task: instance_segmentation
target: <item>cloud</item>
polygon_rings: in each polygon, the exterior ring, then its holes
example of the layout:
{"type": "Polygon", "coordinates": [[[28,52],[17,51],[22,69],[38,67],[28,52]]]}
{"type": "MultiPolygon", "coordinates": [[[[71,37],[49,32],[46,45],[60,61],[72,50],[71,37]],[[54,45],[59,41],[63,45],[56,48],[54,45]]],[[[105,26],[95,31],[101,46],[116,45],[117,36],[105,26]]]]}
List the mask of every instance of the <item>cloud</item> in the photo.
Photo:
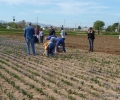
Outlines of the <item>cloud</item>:
{"type": "Polygon", "coordinates": [[[93,0],[93,1],[91,0],[91,2],[87,2],[90,0],[82,0],[84,1],[80,0],[43,0],[45,1],[41,0],[29,0],[31,1],[25,0],[0,0],[0,2],[3,2],[10,5],[20,5],[20,4],[28,7],[30,5],[31,8],[29,9],[32,9],[32,12],[37,14],[40,13],[57,14],[72,15],[82,14],[86,14],[97,13],[104,9],[108,8],[107,7],[102,5],[102,4],[98,2],[93,0]],[[38,7],[41,9],[43,10],[39,10],[38,7]]]}
{"type": "Polygon", "coordinates": [[[6,4],[10,4],[10,5],[23,3],[26,1],[24,0],[0,0],[0,2],[2,2],[6,4]]]}

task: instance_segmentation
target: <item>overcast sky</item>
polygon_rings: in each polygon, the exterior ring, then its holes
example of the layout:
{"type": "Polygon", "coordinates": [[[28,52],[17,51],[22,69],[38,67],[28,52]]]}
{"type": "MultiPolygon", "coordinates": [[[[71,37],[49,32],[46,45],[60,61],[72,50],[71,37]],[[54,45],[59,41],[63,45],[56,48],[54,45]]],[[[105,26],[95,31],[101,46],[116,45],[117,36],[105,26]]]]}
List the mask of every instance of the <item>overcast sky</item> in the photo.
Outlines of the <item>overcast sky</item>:
{"type": "Polygon", "coordinates": [[[23,20],[27,21],[28,22],[37,22],[37,17],[39,23],[48,24],[55,25],[53,26],[58,26],[65,25],[65,27],[78,27],[79,25],[83,27],[86,26],[91,27],[89,26],[93,26],[93,23],[97,20],[99,20],[104,21],[106,26],[110,25],[116,22],[118,22],[119,19],[120,21],[120,0],[0,0],[0,20],[2,20],[11,22],[13,21],[13,17],[14,15],[17,22],[23,20]]]}

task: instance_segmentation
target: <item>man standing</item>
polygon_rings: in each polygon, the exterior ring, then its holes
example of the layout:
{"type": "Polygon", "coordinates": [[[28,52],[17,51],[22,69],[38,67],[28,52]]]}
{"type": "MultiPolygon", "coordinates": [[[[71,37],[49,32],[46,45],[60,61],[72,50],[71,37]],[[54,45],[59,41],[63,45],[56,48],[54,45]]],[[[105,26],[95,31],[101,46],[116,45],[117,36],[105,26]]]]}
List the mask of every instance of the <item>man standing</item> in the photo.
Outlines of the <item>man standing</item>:
{"type": "Polygon", "coordinates": [[[31,23],[28,24],[30,25],[26,27],[24,32],[24,36],[26,41],[27,53],[29,56],[30,54],[30,44],[31,44],[33,55],[35,55],[35,49],[34,40],[34,36],[35,32],[33,26],[32,28],[31,23]]]}
{"type": "Polygon", "coordinates": [[[65,40],[66,37],[65,32],[63,26],[61,29],[61,33],[60,33],[63,40],[65,40]]]}
{"type": "Polygon", "coordinates": [[[52,26],[51,27],[49,31],[49,36],[54,35],[56,35],[56,33],[52,26]]]}

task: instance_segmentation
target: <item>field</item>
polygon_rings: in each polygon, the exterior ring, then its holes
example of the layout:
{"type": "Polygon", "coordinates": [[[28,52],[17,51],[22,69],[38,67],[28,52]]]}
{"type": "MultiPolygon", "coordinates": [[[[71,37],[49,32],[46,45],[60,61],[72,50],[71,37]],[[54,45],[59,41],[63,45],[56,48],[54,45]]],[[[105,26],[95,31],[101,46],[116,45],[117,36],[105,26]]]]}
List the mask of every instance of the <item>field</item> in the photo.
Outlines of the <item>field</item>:
{"type": "Polygon", "coordinates": [[[55,56],[57,57],[46,57],[42,55],[43,51],[43,47],[42,44],[35,44],[37,55],[33,55],[27,56],[26,51],[26,47],[25,42],[23,36],[19,34],[20,35],[0,35],[0,100],[120,100],[120,41],[118,37],[112,36],[107,36],[97,35],[94,44],[95,42],[94,48],[94,52],[88,52],[88,43],[87,36],[75,35],[68,35],[66,40],[65,40],[67,52],[65,53],[60,53],[55,56]]]}

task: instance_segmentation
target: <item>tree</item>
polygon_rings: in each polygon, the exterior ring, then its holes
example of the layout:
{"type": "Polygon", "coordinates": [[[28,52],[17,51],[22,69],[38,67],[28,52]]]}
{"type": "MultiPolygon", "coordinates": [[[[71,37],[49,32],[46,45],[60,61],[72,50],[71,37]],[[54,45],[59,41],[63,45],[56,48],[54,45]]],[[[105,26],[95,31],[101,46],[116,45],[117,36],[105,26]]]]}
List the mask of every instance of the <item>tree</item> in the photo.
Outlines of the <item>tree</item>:
{"type": "Polygon", "coordinates": [[[13,22],[9,22],[6,24],[12,28],[15,28],[15,24],[17,24],[13,22]]]}
{"type": "Polygon", "coordinates": [[[105,24],[103,21],[97,20],[98,21],[94,22],[93,28],[96,30],[98,30],[98,35],[100,30],[101,30],[101,28],[102,30],[105,24]]]}
{"type": "Polygon", "coordinates": [[[112,26],[110,24],[106,29],[106,31],[110,31],[108,32],[112,31],[112,26]]]}
{"type": "Polygon", "coordinates": [[[113,25],[109,25],[106,29],[106,31],[115,32],[116,29],[118,29],[118,23],[114,23],[113,25]]]}
{"type": "Polygon", "coordinates": [[[81,29],[81,26],[78,26],[78,29],[81,29]]]}
{"type": "Polygon", "coordinates": [[[26,22],[27,21],[23,20],[18,22],[18,27],[22,29],[25,28],[26,22]]]}
{"type": "Polygon", "coordinates": [[[112,31],[114,31],[115,33],[115,29],[118,29],[118,23],[114,23],[112,26],[112,31]]]}

